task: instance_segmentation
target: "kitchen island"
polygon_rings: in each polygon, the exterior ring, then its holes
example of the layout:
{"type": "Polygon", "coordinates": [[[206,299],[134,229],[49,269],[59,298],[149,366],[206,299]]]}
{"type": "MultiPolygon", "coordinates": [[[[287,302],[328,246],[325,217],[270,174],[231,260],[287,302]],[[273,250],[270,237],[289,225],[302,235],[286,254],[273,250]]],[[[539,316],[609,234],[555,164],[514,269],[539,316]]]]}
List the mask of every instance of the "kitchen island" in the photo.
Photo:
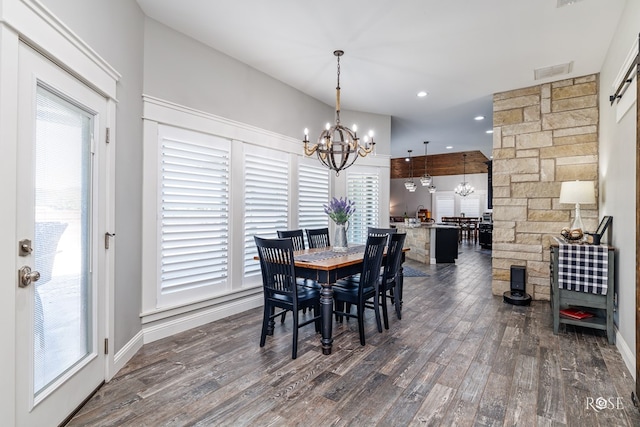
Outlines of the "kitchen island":
{"type": "Polygon", "coordinates": [[[458,241],[458,227],[450,225],[427,223],[412,224],[408,225],[404,223],[391,223],[393,227],[397,228],[398,232],[406,233],[405,247],[410,249],[406,254],[407,258],[427,264],[432,264],[448,262],[453,263],[457,257],[458,241]]]}

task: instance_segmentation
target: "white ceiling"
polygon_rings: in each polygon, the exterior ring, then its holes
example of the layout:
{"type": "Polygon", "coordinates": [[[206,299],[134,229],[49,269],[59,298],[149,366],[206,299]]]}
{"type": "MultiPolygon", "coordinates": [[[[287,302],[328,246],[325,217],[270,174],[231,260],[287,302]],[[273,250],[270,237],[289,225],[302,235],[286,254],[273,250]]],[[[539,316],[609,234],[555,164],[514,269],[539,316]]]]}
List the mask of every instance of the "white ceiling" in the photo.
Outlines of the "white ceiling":
{"type": "Polygon", "coordinates": [[[409,148],[422,155],[425,140],[429,140],[429,154],[445,153],[447,144],[453,146],[453,151],[480,150],[489,158],[493,137],[484,132],[491,127],[493,93],[525,87],[559,79],[599,72],[626,0],[584,0],[558,8],[558,0],[269,0],[137,0],[144,12],[150,17],[214,48],[332,106],[335,102],[336,62],[333,51],[340,48],[346,52],[341,61],[342,109],[390,115],[392,119],[391,157],[403,157],[409,148]],[[534,81],[534,69],[573,62],[571,74],[534,81]],[[429,96],[419,99],[416,95],[419,90],[428,90],[429,96]],[[488,118],[482,122],[474,121],[476,114],[488,118]]]}

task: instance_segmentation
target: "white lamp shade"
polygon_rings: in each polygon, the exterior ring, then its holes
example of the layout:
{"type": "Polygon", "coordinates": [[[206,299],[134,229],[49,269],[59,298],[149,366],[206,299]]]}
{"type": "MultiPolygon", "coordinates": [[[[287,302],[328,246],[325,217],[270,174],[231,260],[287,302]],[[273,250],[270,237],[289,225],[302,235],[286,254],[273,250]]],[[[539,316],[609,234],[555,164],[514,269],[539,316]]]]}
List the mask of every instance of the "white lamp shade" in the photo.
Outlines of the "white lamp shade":
{"type": "Polygon", "coordinates": [[[567,204],[594,204],[595,202],[594,181],[569,181],[567,182],[562,182],[559,202],[567,204]]]}

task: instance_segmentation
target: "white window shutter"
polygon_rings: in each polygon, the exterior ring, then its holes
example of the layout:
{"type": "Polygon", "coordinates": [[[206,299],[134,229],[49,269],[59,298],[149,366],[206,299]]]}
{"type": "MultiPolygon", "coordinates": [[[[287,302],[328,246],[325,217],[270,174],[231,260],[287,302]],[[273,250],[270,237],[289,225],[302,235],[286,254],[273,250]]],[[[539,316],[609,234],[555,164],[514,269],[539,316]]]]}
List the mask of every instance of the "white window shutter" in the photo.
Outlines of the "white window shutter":
{"type": "Polygon", "coordinates": [[[379,177],[377,173],[363,173],[353,172],[347,174],[347,196],[350,200],[355,202],[356,211],[349,221],[348,240],[350,244],[365,244],[367,239],[367,231],[368,227],[378,227],[379,213],[379,177]]]}
{"type": "Polygon", "coordinates": [[[203,292],[212,292],[212,288],[225,283],[228,277],[229,199],[229,140],[185,130],[160,126],[159,130],[161,147],[160,230],[161,247],[160,252],[161,274],[160,297],[201,288],[203,292]]]}
{"type": "Polygon", "coordinates": [[[299,208],[298,221],[298,228],[303,229],[311,229],[328,227],[328,216],[324,211],[323,205],[327,204],[329,200],[329,172],[327,168],[315,167],[304,164],[300,164],[298,170],[298,204],[299,208]]]}
{"type": "Polygon", "coordinates": [[[245,209],[244,234],[245,255],[244,260],[244,277],[260,275],[260,265],[254,258],[257,254],[254,238],[255,235],[271,238],[277,237],[277,230],[286,230],[288,226],[288,215],[289,159],[286,153],[268,149],[253,149],[249,152],[245,152],[244,165],[245,177],[244,200],[245,209]]]}

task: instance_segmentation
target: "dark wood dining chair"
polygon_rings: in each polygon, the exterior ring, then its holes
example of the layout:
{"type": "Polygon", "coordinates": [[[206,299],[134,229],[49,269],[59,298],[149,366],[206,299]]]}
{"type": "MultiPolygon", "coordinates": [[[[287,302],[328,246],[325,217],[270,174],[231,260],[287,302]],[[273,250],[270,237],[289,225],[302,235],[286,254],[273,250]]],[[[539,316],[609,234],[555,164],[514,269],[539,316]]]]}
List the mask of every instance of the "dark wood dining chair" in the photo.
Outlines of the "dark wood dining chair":
{"type": "Polygon", "coordinates": [[[318,229],[306,229],[307,238],[308,244],[310,249],[317,248],[322,248],[330,246],[329,232],[328,228],[322,228],[318,229]]]}
{"type": "Polygon", "coordinates": [[[297,230],[277,230],[278,238],[291,238],[293,242],[294,251],[302,250],[306,249],[304,238],[304,234],[302,229],[297,230]]]}
{"type": "MultiPolygon", "coordinates": [[[[393,228],[384,228],[368,227],[367,232],[367,236],[383,236],[387,237],[392,234],[397,232],[397,229],[393,228]]],[[[357,287],[360,279],[360,274],[356,274],[347,278],[341,279],[335,284],[344,288],[357,287]]],[[[348,303],[347,306],[346,311],[350,311],[350,306],[348,303]]]]}
{"type": "MultiPolygon", "coordinates": [[[[306,249],[304,239],[304,233],[302,229],[297,230],[278,230],[277,233],[279,238],[290,238],[293,243],[294,251],[302,250],[306,249]]],[[[319,290],[321,290],[321,285],[317,282],[313,280],[309,279],[301,278],[297,278],[297,284],[300,285],[319,290]]],[[[282,316],[281,321],[284,322],[286,315],[286,311],[282,316]]],[[[306,313],[306,308],[303,308],[303,313],[306,313]]]]}
{"type": "Polygon", "coordinates": [[[379,309],[379,294],[380,272],[383,257],[387,239],[387,236],[370,236],[367,239],[360,278],[357,287],[351,287],[345,288],[334,285],[334,299],[336,303],[334,313],[341,319],[344,317],[358,319],[358,328],[361,345],[365,345],[364,322],[364,309],[369,308],[374,310],[378,331],[382,333],[382,326],[379,309]],[[342,309],[346,304],[349,308],[352,305],[356,306],[356,315],[342,309]]]}
{"type": "Polygon", "coordinates": [[[267,335],[273,335],[275,318],[289,311],[293,311],[293,330],[292,359],[296,359],[297,353],[298,329],[310,323],[315,323],[316,332],[320,332],[321,323],[320,294],[318,290],[300,286],[296,282],[292,239],[266,239],[254,236],[255,241],[259,256],[263,282],[264,304],[263,321],[260,342],[260,347],[264,347],[267,335]],[[300,323],[298,311],[304,308],[313,309],[313,317],[300,323]],[[276,313],[276,309],[282,310],[276,313]]]}
{"type": "Polygon", "coordinates": [[[404,243],[406,238],[406,233],[396,233],[390,235],[388,244],[383,273],[380,280],[380,292],[383,318],[385,329],[389,328],[387,308],[387,296],[394,303],[397,319],[402,319],[401,312],[403,278],[400,273],[404,243]]]}
{"type": "Polygon", "coordinates": [[[368,227],[367,235],[370,236],[376,236],[385,235],[389,236],[392,234],[398,233],[396,228],[382,228],[368,227]]]}

